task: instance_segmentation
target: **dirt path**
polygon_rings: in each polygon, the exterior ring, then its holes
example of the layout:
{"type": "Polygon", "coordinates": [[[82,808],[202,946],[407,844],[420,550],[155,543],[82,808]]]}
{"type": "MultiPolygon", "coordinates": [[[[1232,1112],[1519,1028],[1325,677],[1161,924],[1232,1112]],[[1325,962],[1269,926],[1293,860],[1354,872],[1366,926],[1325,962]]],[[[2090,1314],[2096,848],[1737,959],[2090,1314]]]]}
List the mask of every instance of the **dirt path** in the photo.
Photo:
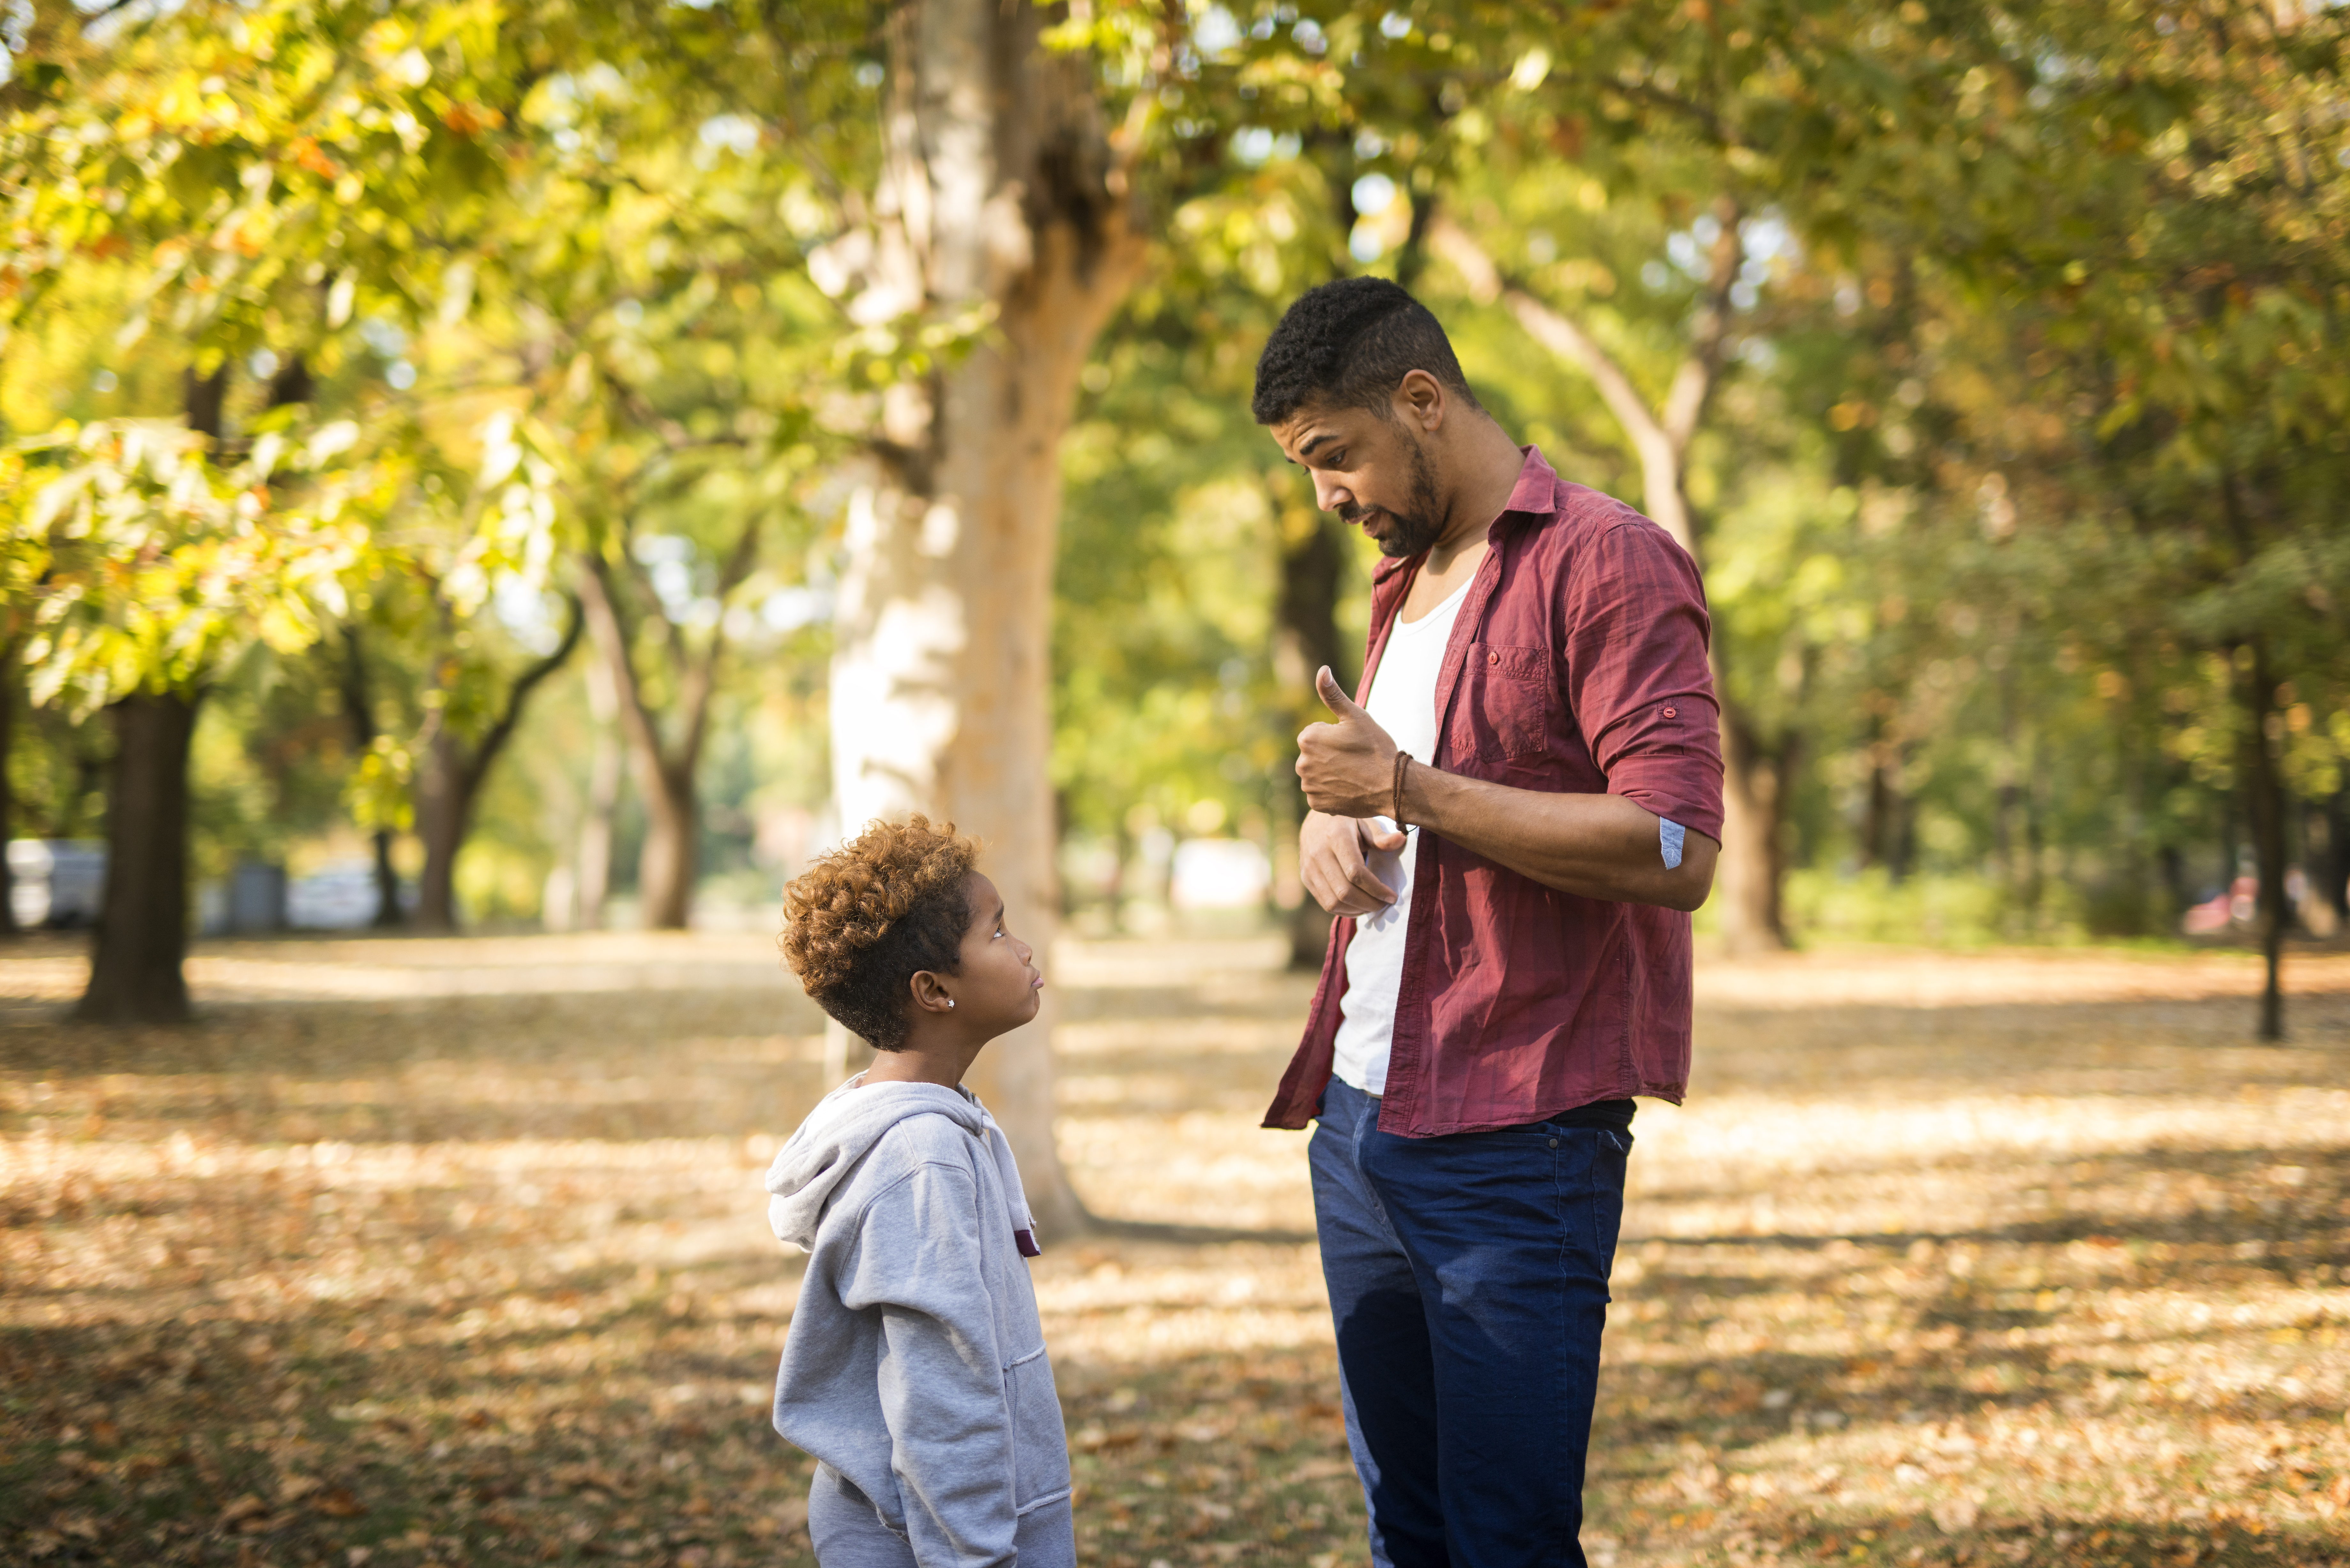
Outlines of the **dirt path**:
{"type": "MultiPolygon", "coordinates": [[[[0,1561],[380,1564],[548,1562],[806,1563],[801,1468],[764,1428],[767,1382],[796,1282],[762,1225],[759,1171],[822,1085],[818,1024],[761,937],[585,937],[219,944],[192,966],[207,1018],[190,1032],[96,1032],[49,1022],[80,973],[67,945],[0,949],[0,1561]]],[[[2255,968],[2236,956],[1846,953],[1705,968],[1698,1077],[1689,1107],[1643,1106],[1595,1445],[1586,1544],[1599,1564],[1787,1562],[2342,1563],[2350,1550],[2350,960],[2298,961],[2288,1046],[2246,1042],[2255,968]]],[[[1363,1563],[1359,1500],[1343,1460],[1329,1325],[1312,1246],[1302,1138],[1254,1127],[1306,1000],[1269,943],[1066,944],[1061,1140],[1082,1189],[1105,1214],[1267,1231],[1277,1239],[1203,1248],[1085,1239],[1053,1245],[1037,1270],[1079,1469],[1088,1564],[1363,1563]]]]}

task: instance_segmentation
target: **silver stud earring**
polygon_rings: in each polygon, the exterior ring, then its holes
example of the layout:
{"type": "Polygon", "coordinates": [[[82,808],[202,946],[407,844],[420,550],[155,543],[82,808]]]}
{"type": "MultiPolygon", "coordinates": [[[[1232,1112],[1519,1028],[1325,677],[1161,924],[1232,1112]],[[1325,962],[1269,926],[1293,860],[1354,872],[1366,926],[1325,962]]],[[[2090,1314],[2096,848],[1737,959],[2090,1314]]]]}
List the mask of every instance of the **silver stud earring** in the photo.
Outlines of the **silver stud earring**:
{"type": "Polygon", "coordinates": [[[957,1004],[953,999],[949,999],[947,1004],[951,1010],[957,1004]]]}

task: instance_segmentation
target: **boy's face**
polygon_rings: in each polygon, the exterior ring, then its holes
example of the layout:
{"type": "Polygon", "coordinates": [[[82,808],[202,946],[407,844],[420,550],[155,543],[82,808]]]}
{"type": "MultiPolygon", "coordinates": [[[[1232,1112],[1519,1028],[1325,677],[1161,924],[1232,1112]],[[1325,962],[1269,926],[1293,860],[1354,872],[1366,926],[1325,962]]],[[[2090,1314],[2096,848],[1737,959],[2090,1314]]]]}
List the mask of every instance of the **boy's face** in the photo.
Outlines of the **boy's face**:
{"type": "Polygon", "coordinates": [[[973,871],[965,888],[974,915],[961,944],[961,968],[952,983],[954,992],[968,1017],[996,1033],[1007,1032],[1031,1020],[1038,1011],[1043,977],[1033,962],[1033,950],[1006,929],[1003,899],[990,878],[973,871]]]}

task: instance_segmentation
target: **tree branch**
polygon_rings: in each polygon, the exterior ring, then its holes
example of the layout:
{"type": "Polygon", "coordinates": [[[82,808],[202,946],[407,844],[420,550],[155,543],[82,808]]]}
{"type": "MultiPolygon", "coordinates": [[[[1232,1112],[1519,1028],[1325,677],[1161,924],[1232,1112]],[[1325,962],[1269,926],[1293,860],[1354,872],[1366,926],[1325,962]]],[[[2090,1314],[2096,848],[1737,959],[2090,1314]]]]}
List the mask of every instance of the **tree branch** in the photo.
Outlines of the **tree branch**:
{"type": "Polygon", "coordinates": [[[565,632],[555,650],[525,670],[508,690],[506,700],[499,717],[483,737],[466,768],[469,796],[518,725],[528,698],[535,688],[563,666],[577,648],[586,623],[579,596],[566,596],[569,610],[565,632]]]}
{"type": "MultiPolygon", "coordinates": [[[[723,613],[700,659],[688,666],[681,684],[680,705],[683,710],[682,733],[676,765],[690,774],[702,747],[717,669],[726,645],[723,613]]],[[[756,561],[763,519],[755,515],[745,526],[722,569],[715,592],[722,607],[725,599],[749,575],[756,561]]]]}
{"type": "Polygon", "coordinates": [[[623,555],[630,577],[649,607],[649,613],[658,618],[661,625],[668,651],[674,664],[681,670],[687,668],[690,655],[681,628],[670,616],[643,563],[631,552],[624,550],[623,555]]]}
{"type": "Polygon", "coordinates": [[[1730,295],[1744,260],[1740,206],[1725,194],[1715,202],[1715,217],[1721,227],[1712,247],[1705,305],[1693,325],[1690,352],[1678,369],[1665,403],[1661,422],[1679,461],[1685,453],[1718,380],[1728,350],[1731,313],[1730,295]]]}
{"type": "Polygon", "coordinates": [[[676,449],[695,444],[695,439],[683,424],[662,414],[649,402],[638,389],[625,381],[608,365],[599,359],[597,364],[597,374],[618,401],[640,425],[658,433],[667,446],[676,449]]]}
{"type": "Polygon", "coordinates": [[[1681,490],[1681,448],[1615,359],[1575,322],[1537,297],[1522,283],[1504,275],[1474,239],[1448,216],[1438,215],[1429,226],[1428,242],[1432,253],[1443,256],[1467,281],[1472,296],[1487,303],[1499,297],[1534,340],[1588,376],[1641,461],[1644,484],[1643,503],[1649,515],[1694,556],[1696,546],[1681,490]]]}
{"type": "Polygon", "coordinates": [[[580,599],[598,642],[605,655],[618,701],[620,722],[640,755],[658,763],[661,751],[658,724],[646,701],[634,668],[629,633],[621,617],[608,563],[599,551],[584,552],[580,599]]]}

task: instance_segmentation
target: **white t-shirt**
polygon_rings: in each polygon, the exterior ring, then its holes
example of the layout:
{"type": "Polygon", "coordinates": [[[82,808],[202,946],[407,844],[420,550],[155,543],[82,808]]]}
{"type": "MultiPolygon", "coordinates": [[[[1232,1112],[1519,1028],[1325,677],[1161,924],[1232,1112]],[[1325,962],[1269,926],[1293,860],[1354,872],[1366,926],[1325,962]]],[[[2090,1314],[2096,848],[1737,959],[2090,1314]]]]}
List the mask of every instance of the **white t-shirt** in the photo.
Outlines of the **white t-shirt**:
{"type": "MultiPolygon", "coordinates": [[[[1412,876],[1419,828],[1406,828],[1407,842],[1399,852],[1367,849],[1368,867],[1398,895],[1395,902],[1376,914],[1360,917],[1345,959],[1347,978],[1335,1047],[1334,1075],[1358,1090],[1376,1096],[1384,1094],[1412,893],[1412,876]]],[[[1436,687],[1440,665],[1469,584],[1464,584],[1417,622],[1398,619],[1382,655],[1364,707],[1399,748],[1425,764],[1434,756],[1437,737],[1436,687]]],[[[1383,815],[1376,820],[1381,830],[1392,831],[1395,823],[1383,815]]]]}

